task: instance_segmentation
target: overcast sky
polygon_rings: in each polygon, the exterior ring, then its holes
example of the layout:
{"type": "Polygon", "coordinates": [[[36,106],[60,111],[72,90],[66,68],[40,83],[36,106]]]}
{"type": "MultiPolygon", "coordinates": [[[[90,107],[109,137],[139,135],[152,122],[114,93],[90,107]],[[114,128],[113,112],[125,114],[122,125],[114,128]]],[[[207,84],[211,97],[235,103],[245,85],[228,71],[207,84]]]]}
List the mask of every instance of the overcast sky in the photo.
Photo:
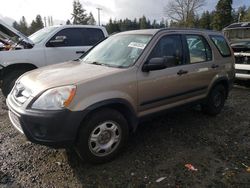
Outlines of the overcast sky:
{"type": "MultiPolygon", "coordinates": [[[[79,0],[83,4],[83,8],[87,10],[87,12],[92,12],[97,22],[97,7],[101,8],[101,23],[106,23],[110,18],[115,19],[128,18],[132,19],[141,17],[143,15],[152,20],[155,19],[159,22],[162,18],[166,18],[163,8],[164,8],[169,0],[79,0]]],[[[25,16],[29,24],[34,18],[38,13],[43,17],[52,16],[54,20],[66,21],[67,19],[71,19],[72,8],[72,4],[73,0],[1,0],[0,7],[0,18],[7,17],[11,18],[15,20],[19,21],[22,16],[25,16]]],[[[207,0],[207,4],[199,11],[201,12],[205,10],[213,10],[217,4],[218,0],[207,0]]],[[[243,5],[250,6],[250,0],[234,0],[234,4],[233,7],[236,8],[243,5]]]]}

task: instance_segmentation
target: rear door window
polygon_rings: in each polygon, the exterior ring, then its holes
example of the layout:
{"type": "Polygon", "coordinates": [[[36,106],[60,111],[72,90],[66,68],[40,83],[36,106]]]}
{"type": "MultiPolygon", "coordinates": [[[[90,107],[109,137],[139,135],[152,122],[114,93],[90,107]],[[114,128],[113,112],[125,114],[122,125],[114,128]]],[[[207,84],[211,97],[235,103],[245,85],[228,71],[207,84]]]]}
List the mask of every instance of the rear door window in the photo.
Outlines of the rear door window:
{"type": "Polygon", "coordinates": [[[101,29],[91,28],[87,28],[82,32],[84,32],[85,40],[84,39],[84,44],[87,46],[92,46],[105,38],[105,37],[102,30],[101,29]]]}
{"type": "Polygon", "coordinates": [[[231,52],[229,47],[224,37],[223,36],[211,35],[210,37],[213,42],[219,51],[220,53],[223,57],[227,57],[231,56],[231,52]]]}
{"type": "Polygon", "coordinates": [[[205,38],[199,35],[187,35],[185,36],[188,48],[190,60],[191,65],[193,63],[198,63],[202,62],[211,61],[212,59],[212,51],[208,43],[205,38]]]}

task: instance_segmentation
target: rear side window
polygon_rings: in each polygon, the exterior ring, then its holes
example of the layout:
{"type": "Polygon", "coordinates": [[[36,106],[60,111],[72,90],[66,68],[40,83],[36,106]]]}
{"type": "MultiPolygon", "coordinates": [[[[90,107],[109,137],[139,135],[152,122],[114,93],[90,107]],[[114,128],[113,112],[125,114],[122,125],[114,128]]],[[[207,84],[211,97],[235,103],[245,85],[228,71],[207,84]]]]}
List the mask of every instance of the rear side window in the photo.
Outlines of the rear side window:
{"type": "Polygon", "coordinates": [[[205,38],[199,35],[186,35],[186,39],[188,47],[190,59],[190,63],[196,63],[210,61],[212,60],[212,52],[210,47],[208,44],[208,43],[205,38]]]}
{"type": "Polygon", "coordinates": [[[231,56],[231,52],[229,47],[224,37],[223,36],[219,36],[213,35],[209,37],[211,38],[211,39],[219,51],[220,53],[223,57],[227,57],[231,56]]]}
{"type": "Polygon", "coordinates": [[[85,34],[85,45],[88,46],[92,46],[105,38],[105,37],[102,30],[100,29],[90,28],[86,28],[85,31],[84,36],[85,34]]]}

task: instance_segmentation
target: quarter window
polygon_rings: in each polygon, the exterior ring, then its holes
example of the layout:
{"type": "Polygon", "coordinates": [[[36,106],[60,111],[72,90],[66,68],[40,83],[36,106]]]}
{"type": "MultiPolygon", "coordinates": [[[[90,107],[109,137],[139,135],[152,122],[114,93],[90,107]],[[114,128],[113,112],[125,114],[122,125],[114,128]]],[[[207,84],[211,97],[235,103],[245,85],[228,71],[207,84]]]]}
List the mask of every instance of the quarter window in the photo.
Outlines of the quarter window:
{"type": "Polygon", "coordinates": [[[186,39],[188,47],[190,59],[190,62],[191,64],[194,63],[204,62],[212,60],[212,52],[210,47],[204,37],[197,35],[186,35],[186,39]]]}
{"type": "Polygon", "coordinates": [[[179,35],[169,35],[162,37],[158,42],[151,53],[148,59],[162,57],[171,58],[172,61],[167,62],[172,64],[170,65],[169,63],[168,67],[175,66],[183,64],[183,52],[182,47],[181,36],[179,35]]]}
{"type": "Polygon", "coordinates": [[[211,39],[219,51],[220,53],[223,57],[227,57],[231,56],[231,52],[229,47],[224,37],[223,36],[219,36],[213,35],[209,37],[211,38],[211,39]]]}

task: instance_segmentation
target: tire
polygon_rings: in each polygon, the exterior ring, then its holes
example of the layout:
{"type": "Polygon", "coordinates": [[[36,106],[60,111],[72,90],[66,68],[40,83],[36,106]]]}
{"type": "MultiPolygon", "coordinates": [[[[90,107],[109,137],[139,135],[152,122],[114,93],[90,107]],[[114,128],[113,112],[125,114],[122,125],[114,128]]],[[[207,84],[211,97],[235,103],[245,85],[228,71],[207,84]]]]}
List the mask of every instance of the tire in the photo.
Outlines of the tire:
{"type": "Polygon", "coordinates": [[[81,128],[79,132],[76,146],[76,150],[80,157],[88,162],[96,164],[104,163],[109,161],[115,158],[121,151],[127,140],[129,132],[128,125],[127,121],[121,113],[113,109],[106,108],[95,112],[88,118],[84,121],[81,128]]]}
{"type": "Polygon", "coordinates": [[[10,72],[9,72],[4,76],[3,80],[2,91],[3,95],[7,98],[8,95],[11,91],[14,85],[16,80],[23,74],[28,71],[26,70],[14,70],[10,72]]]}
{"type": "Polygon", "coordinates": [[[245,85],[247,88],[250,88],[250,80],[248,80],[245,85]]]}
{"type": "Polygon", "coordinates": [[[202,106],[202,111],[206,114],[210,115],[215,116],[220,113],[222,109],[224,106],[226,98],[226,88],[222,85],[216,85],[210,92],[205,105],[204,103],[202,106]]]}

